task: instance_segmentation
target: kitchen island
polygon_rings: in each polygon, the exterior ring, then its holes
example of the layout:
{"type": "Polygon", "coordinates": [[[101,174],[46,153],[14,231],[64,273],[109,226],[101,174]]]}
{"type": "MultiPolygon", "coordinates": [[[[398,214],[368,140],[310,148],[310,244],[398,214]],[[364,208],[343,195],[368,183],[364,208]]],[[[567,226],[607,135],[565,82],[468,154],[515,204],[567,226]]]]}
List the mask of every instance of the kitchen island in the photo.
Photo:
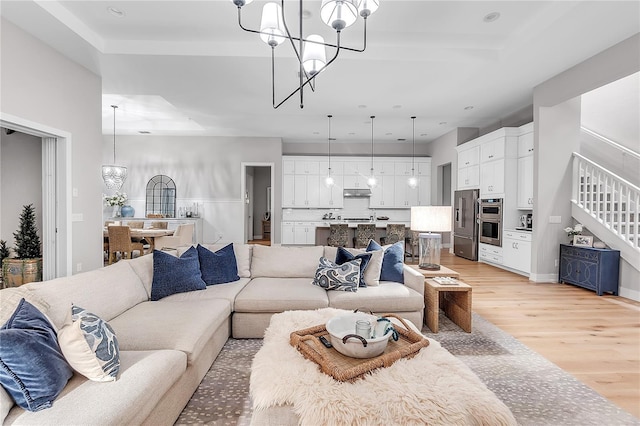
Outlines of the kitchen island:
{"type": "Polygon", "coordinates": [[[378,241],[386,235],[386,229],[389,224],[404,224],[408,232],[410,228],[410,222],[388,221],[349,221],[335,220],[303,221],[290,221],[282,222],[282,245],[327,245],[327,241],[330,231],[330,224],[347,224],[349,229],[349,245],[353,246],[352,241],[355,236],[356,230],[358,224],[368,224],[375,223],[376,227],[376,236],[378,241]]]}

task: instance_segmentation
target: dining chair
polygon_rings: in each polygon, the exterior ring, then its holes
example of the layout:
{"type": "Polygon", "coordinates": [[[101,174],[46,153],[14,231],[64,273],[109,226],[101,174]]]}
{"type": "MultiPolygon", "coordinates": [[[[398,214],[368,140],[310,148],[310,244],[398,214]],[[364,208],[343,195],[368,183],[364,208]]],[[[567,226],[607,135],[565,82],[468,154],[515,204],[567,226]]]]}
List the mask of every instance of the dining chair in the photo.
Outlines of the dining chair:
{"type": "Polygon", "coordinates": [[[152,221],[150,225],[151,229],[167,229],[168,227],[168,222],[166,221],[152,221]]]}
{"type": "Polygon", "coordinates": [[[191,245],[193,242],[193,237],[195,225],[192,222],[187,224],[182,224],[178,225],[173,235],[167,236],[156,237],[154,245],[158,250],[167,249],[176,249],[177,247],[191,245]]]}
{"type": "Polygon", "coordinates": [[[108,264],[112,264],[114,260],[117,261],[117,253],[120,253],[122,259],[133,258],[133,251],[139,251],[140,255],[144,255],[144,249],[142,243],[133,242],[131,238],[130,226],[118,226],[112,225],[107,228],[108,230],[109,247],[108,249],[109,253],[108,264]]]}
{"type": "Polygon", "coordinates": [[[366,248],[370,240],[376,241],[376,228],[375,224],[357,224],[356,235],[354,239],[354,248],[366,248]]]}
{"type": "Polygon", "coordinates": [[[327,245],[335,247],[346,247],[348,243],[348,224],[330,224],[330,234],[327,240],[327,245]]]}
{"type": "Polygon", "coordinates": [[[381,245],[389,244],[393,244],[400,241],[405,241],[406,228],[404,224],[388,224],[386,230],[386,235],[383,237],[381,237],[381,245]]]}
{"type": "Polygon", "coordinates": [[[144,227],[144,221],[127,221],[127,226],[128,226],[132,229],[143,229],[144,227]]]}

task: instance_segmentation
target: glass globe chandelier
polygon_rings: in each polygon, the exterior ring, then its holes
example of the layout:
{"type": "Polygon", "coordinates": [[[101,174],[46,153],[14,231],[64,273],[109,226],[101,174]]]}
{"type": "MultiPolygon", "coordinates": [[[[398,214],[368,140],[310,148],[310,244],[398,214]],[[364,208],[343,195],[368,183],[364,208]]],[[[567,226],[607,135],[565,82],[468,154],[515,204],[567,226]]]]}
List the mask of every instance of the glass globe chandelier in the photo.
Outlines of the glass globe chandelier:
{"type": "Polygon", "coordinates": [[[118,106],[114,105],[110,105],[113,109],[113,164],[109,165],[102,165],[102,177],[107,188],[120,190],[127,177],[127,168],[124,166],[116,165],[116,134],[115,113],[118,106]]]}

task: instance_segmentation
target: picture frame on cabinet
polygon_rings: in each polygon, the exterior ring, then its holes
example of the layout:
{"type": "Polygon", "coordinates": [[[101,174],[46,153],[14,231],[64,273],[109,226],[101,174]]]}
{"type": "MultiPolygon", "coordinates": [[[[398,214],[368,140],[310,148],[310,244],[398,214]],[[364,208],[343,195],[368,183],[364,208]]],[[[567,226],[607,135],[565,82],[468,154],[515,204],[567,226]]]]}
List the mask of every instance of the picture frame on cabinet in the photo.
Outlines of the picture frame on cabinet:
{"type": "Polygon", "coordinates": [[[593,236],[578,235],[574,235],[573,241],[573,245],[576,246],[588,247],[592,247],[593,243],[593,236]]]}

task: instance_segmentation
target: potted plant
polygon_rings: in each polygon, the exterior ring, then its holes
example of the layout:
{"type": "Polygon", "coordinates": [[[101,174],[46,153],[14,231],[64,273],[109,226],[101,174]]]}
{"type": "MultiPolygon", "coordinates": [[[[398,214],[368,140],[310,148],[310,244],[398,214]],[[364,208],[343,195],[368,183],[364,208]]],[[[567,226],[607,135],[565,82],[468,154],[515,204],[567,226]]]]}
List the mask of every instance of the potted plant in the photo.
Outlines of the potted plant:
{"type": "MultiPolygon", "coordinates": [[[[6,241],[2,240],[0,240],[0,269],[4,259],[9,257],[10,255],[10,251],[6,244],[6,241]]],[[[4,286],[3,273],[2,275],[0,272],[0,289],[5,287],[4,286]]]]}
{"type": "Polygon", "coordinates": [[[33,204],[24,205],[20,218],[20,222],[19,229],[14,233],[15,243],[15,258],[7,257],[2,260],[2,266],[3,284],[7,287],[16,287],[31,282],[42,280],[42,264],[40,238],[37,234],[37,229],[35,221],[35,214],[33,204]]]}

